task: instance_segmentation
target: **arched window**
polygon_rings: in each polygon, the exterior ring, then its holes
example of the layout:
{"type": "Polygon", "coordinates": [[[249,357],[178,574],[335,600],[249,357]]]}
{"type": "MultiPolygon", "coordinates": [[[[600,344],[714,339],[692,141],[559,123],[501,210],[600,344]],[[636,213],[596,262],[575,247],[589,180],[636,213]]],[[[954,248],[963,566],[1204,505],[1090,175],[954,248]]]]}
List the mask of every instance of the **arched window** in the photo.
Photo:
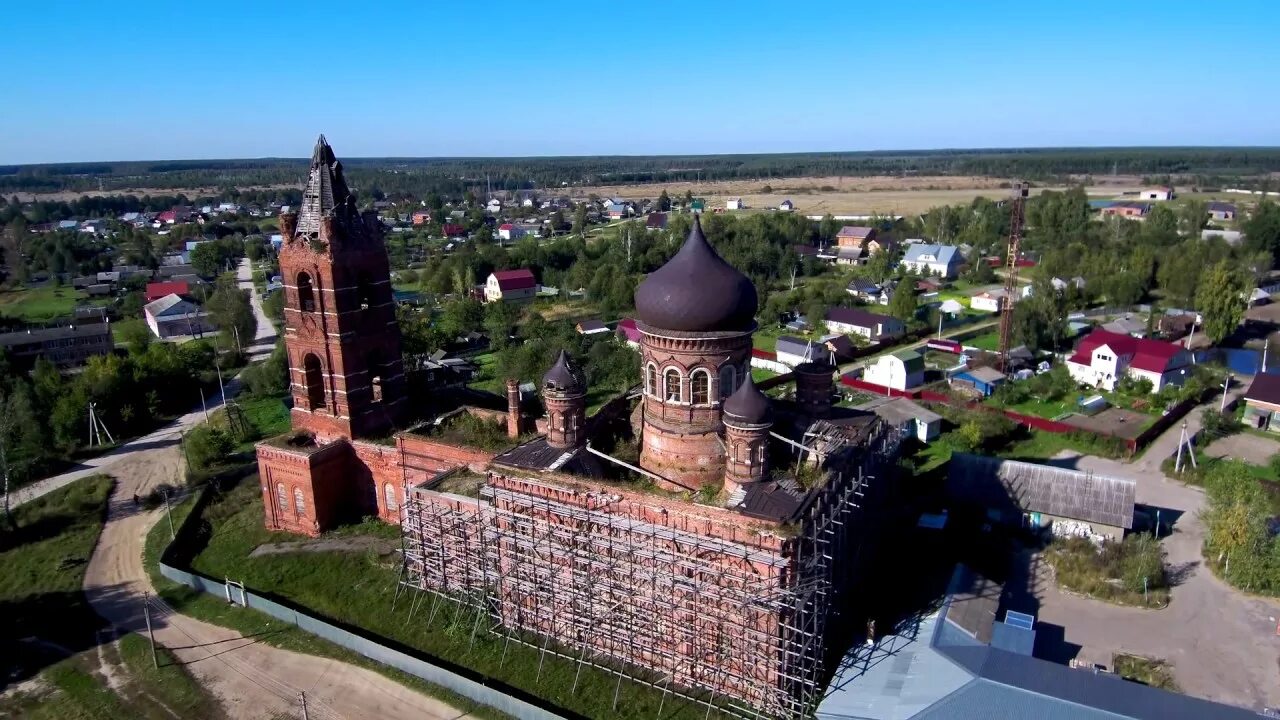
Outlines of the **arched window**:
{"type": "Polygon", "coordinates": [[[301,489],[296,486],[293,491],[294,497],[294,507],[296,515],[306,515],[306,505],[304,495],[301,489]]]}
{"type": "Polygon", "coordinates": [[[372,284],[368,273],[364,271],[360,271],[357,276],[357,300],[361,310],[365,310],[372,306],[373,294],[372,284]]]}
{"type": "Polygon", "coordinates": [[[680,371],[674,367],[665,371],[665,389],[664,396],[667,402],[680,402],[682,397],[681,392],[681,385],[682,377],[680,371]]]}
{"type": "Polygon", "coordinates": [[[727,399],[736,390],[736,368],[730,364],[726,364],[720,368],[719,375],[719,394],[721,400],[727,399]]]}
{"type": "Polygon", "coordinates": [[[646,393],[652,396],[656,397],[660,395],[658,383],[658,371],[655,364],[651,363],[647,366],[646,381],[646,393]]]}
{"type": "Polygon", "coordinates": [[[304,358],[303,364],[304,378],[307,394],[307,399],[311,411],[325,408],[325,394],[323,378],[323,370],[319,359],[314,353],[309,353],[304,358]]]}
{"type": "Polygon", "coordinates": [[[397,498],[394,486],[390,483],[386,483],[384,487],[384,493],[386,509],[391,512],[394,512],[398,510],[397,498]]]}
{"type": "Polygon", "coordinates": [[[282,512],[289,507],[288,494],[286,487],[283,483],[278,483],[276,489],[276,500],[278,510],[282,512]]]}
{"type": "Polygon", "coordinates": [[[309,274],[305,272],[301,272],[297,275],[296,284],[299,303],[299,308],[304,311],[310,312],[315,310],[314,291],[311,278],[309,274]]]}
{"type": "Polygon", "coordinates": [[[710,403],[710,373],[704,369],[699,369],[692,372],[690,377],[691,395],[691,403],[697,405],[704,405],[710,403]]]}
{"type": "Polygon", "coordinates": [[[382,362],[381,355],[376,350],[369,353],[366,359],[367,369],[370,383],[373,402],[381,402],[383,398],[383,388],[382,384],[384,373],[384,366],[382,362]]]}

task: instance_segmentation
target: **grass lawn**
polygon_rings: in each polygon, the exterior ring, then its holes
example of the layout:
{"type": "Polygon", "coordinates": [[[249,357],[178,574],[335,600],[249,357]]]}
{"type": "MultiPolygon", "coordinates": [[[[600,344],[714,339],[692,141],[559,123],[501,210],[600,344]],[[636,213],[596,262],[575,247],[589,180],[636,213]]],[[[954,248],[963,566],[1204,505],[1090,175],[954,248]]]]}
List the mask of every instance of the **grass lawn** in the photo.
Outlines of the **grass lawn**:
{"type": "Polygon", "coordinates": [[[759,328],[753,335],[753,347],[770,352],[776,352],[776,340],[781,336],[787,336],[816,341],[820,333],[813,332],[805,333],[794,331],[784,327],[775,326],[759,328]]]}
{"type": "Polygon", "coordinates": [[[1123,445],[1119,442],[1111,444],[1095,439],[1091,436],[1083,433],[1053,433],[1034,430],[1030,430],[1028,436],[1009,444],[995,454],[1003,457],[1032,460],[1049,458],[1064,450],[1071,450],[1086,455],[1090,454],[1104,457],[1117,458],[1123,455],[1123,445]]]}
{"type": "Polygon", "coordinates": [[[962,344],[993,352],[999,349],[1000,336],[998,332],[990,332],[962,341],[962,344]]]}
{"type": "Polygon", "coordinates": [[[0,534],[0,604],[5,610],[0,637],[0,653],[7,679],[22,679],[37,674],[40,679],[31,691],[6,695],[0,702],[0,716],[55,720],[102,718],[135,718],[163,720],[174,717],[220,718],[216,702],[171,658],[162,657],[159,670],[152,665],[149,645],[141,636],[130,634],[100,648],[97,631],[106,625],[88,605],[81,591],[85,568],[102,527],[112,480],[104,476],[91,476],[15,509],[16,532],[0,534]],[[115,690],[104,683],[101,667],[105,663],[121,683],[115,690]]]}
{"type": "MultiPolygon", "coordinates": [[[[113,481],[103,476],[92,476],[37,499],[14,510],[17,531],[0,533],[0,606],[5,609],[0,626],[0,662],[10,677],[26,677],[50,663],[50,648],[57,646],[75,651],[93,646],[95,632],[105,624],[87,605],[81,589],[86,566],[103,524],[107,499],[113,481]],[[21,638],[38,638],[37,644],[20,642],[21,638]]],[[[53,652],[52,657],[60,659],[68,653],[53,652]]]]}
{"type": "Polygon", "coordinates": [[[129,634],[112,643],[57,663],[41,673],[39,689],[29,692],[19,692],[0,701],[0,716],[28,718],[32,720],[89,720],[99,718],[136,718],[144,720],[169,720],[173,718],[221,718],[223,714],[215,699],[196,682],[171,654],[158,647],[159,669],[154,666],[148,641],[138,634],[129,634]],[[107,685],[102,675],[104,664],[119,685],[114,688],[107,685]]]}
{"type": "Polygon", "coordinates": [[[1125,679],[1158,688],[1180,693],[1180,689],[1172,675],[1172,669],[1164,660],[1126,654],[1115,654],[1113,658],[1113,671],[1125,679]]]}
{"type": "MultiPolygon", "coordinates": [[[[229,576],[258,591],[271,593],[312,609],[314,614],[364,629],[366,633],[379,636],[505,682],[585,717],[653,717],[663,701],[661,692],[623,680],[616,711],[612,709],[617,677],[585,666],[573,692],[578,664],[548,655],[539,677],[539,652],[514,643],[505,649],[501,638],[481,630],[470,642],[475,616],[442,601],[431,623],[431,596],[426,596],[413,621],[408,623],[409,601],[403,596],[393,610],[399,567],[398,560],[371,552],[284,554],[250,559],[249,553],[261,543],[297,539],[293,536],[264,530],[256,476],[250,476],[208,505],[202,518],[210,528],[206,547],[194,557],[193,568],[213,577],[229,576]]],[[[279,630],[282,625],[209,596],[201,598],[170,583],[156,583],[163,596],[183,612],[247,632],[279,630]]],[[[329,656],[334,647],[297,631],[288,630],[263,636],[264,641],[329,656]]],[[[704,719],[707,710],[668,696],[662,717],[704,719]]],[[[149,568],[164,544],[168,532],[153,531],[146,544],[149,568]]],[[[380,534],[362,525],[344,529],[343,534],[380,534]]]]}
{"type": "Polygon", "coordinates": [[[1074,403],[1066,399],[1055,401],[1051,401],[1033,398],[1006,407],[1016,412],[1048,419],[1052,419],[1075,410],[1074,403]]]}
{"type": "Polygon", "coordinates": [[[69,316],[76,306],[84,302],[85,296],[79,291],[69,286],[56,287],[51,285],[45,287],[24,289],[0,292],[0,315],[18,318],[28,321],[44,321],[63,316],[69,316]]]}
{"type": "Polygon", "coordinates": [[[751,370],[753,382],[759,382],[778,376],[778,373],[762,368],[757,368],[753,367],[751,370]]]}

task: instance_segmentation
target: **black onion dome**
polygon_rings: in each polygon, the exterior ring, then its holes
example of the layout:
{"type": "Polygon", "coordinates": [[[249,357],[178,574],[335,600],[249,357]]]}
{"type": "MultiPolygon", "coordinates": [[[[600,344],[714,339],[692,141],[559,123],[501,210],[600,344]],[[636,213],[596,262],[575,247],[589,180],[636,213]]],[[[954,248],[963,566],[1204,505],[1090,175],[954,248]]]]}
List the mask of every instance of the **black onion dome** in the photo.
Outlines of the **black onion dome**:
{"type": "Polygon", "coordinates": [[[750,373],[746,374],[745,382],[724,402],[722,408],[726,422],[737,424],[762,425],[771,423],[772,419],[770,400],[756,387],[750,373]]]}
{"type": "Polygon", "coordinates": [[[664,265],[647,276],[635,291],[635,305],[638,318],[645,324],[656,328],[688,332],[748,330],[752,329],[758,301],[756,289],[749,279],[722,258],[708,242],[695,215],[693,226],[682,248],[664,265]]]}
{"type": "Polygon", "coordinates": [[[560,392],[584,392],[586,388],[585,380],[579,370],[573,362],[566,351],[562,349],[553,365],[543,377],[543,388],[560,392]]]}

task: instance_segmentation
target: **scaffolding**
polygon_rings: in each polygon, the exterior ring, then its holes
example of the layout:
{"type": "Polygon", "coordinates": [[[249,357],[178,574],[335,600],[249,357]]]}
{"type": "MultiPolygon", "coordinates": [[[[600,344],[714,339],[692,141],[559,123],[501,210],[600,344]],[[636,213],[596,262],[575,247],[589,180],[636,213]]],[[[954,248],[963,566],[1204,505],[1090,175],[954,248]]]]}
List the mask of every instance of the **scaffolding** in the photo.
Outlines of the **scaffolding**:
{"type": "Polygon", "coordinates": [[[432,595],[432,618],[441,598],[464,606],[489,620],[487,630],[540,652],[539,675],[547,654],[599,669],[658,689],[743,718],[797,718],[809,716],[822,696],[828,618],[856,572],[859,538],[857,515],[878,473],[885,469],[885,452],[897,454],[897,434],[885,427],[857,453],[858,463],[843,468],[806,496],[791,538],[730,539],[650,521],[611,492],[575,492],[553,482],[520,478],[519,484],[490,482],[473,498],[434,492],[434,480],[406,487],[403,523],[404,564],[401,585],[418,590],[408,611],[411,618],[424,597],[432,595]]]}

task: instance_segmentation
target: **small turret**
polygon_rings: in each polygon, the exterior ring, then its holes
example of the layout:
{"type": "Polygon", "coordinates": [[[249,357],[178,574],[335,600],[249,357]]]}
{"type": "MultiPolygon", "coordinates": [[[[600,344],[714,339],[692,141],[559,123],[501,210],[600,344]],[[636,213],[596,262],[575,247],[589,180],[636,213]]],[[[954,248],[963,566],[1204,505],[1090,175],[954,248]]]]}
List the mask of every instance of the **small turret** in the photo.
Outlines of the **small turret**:
{"type": "Polygon", "coordinates": [[[578,447],[583,442],[582,431],[585,424],[585,400],[587,388],[585,378],[565,350],[561,350],[555,362],[542,379],[543,400],[548,414],[547,444],[554,448],[565,448],[578,447]]]}
{"type": "Polygon", "coordinates": [[[723,418],[725,430],[726,466],[724,481],[725,491],[731,493],[745,485],[765,479],[768,467],[767,446],[773,419],[771,402],[755,385],[749,372],[743,383],[723,404],[723,418]]]}

